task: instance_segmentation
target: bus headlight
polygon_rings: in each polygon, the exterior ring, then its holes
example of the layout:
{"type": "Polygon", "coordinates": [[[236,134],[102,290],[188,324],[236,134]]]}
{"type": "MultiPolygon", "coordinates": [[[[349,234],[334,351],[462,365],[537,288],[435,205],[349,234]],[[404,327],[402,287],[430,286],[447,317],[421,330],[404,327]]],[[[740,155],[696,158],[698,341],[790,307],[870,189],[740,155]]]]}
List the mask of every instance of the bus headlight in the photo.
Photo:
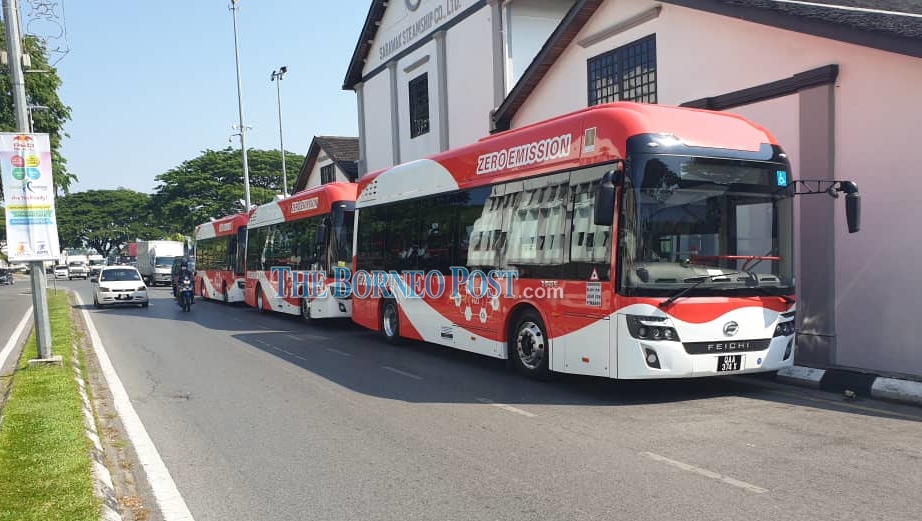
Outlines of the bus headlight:
{"type": "Polygon", "coordinates": [[[652,340],[657,341],[662,340],[675,341],[679,341],[679,337],[674,328],[667,326],[665,317],[626,315],[628,330],[632,337],[641,340],[652,340]]]}
{"type": "Polygon", "coordinates": [[[777,324],[774,333],[773,337],[789,336],[795,334],[795,327],[794,322],[792,319],[791,321],[783,322],[777,324]]]}

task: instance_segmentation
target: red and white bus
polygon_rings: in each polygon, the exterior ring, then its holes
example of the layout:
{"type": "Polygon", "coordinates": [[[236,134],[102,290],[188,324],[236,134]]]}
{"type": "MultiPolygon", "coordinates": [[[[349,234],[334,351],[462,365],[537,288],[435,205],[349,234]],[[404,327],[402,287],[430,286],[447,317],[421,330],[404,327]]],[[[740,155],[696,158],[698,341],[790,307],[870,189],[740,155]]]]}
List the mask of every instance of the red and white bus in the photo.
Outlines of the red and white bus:
{"type": "Polygon", "coordinates": [[[198,225],[195,231],[195,287],[203,298],[221,300],[230,303],[244,301],[245,250],[248,216],[245,212],[198,225]]]}
{"type": "MultiPolygon", "coordinates": [[[[294,277],[294,273],[312,272],[330,275],[334,267],[348,268],[352,261],[352,246],[356,184],[337,182],[325,184],[299,192],[287,198],[270,202],[255,208],[249,218],[246,264],[245,298],[246,304],[261,311],[272,311],[300,315],[307,320],[322,318],[350,317],[352,310],[351,298],[346,293],[340,296],[331,290],[318,297],[308,294],[294,277]],[[292,291],[296,286],[300,293],[292,291]]],[[[332,277],[328,277],[323,284],[332,284],[332,277]]]]}
{"type": "MultiPolygon", "coordinates": [[[[507,360],[524,374],[540,378],[556,372],[629,379],[674,378],[777,371],[793,364],[795,303],[793,196],[797,194],[786,155],[768,130],[732,114],[654,105],[613,102],[484,138],[474,144],[369,174],[360,180],[356,214],[353,321],[392,340],[417,339],[507,360]],[[375,296],[366,285],[374,278],[359,275],[375,270],[441,272],[449,285],[461,285],[458,292],[412,299],[390,280],[391,295],[375,296]],[[511,294],[481,298],[479,283],[466,287],[452,267],[489,271],[501,285],[511,284],[511,294]]],[[[830,182],[831,192],[845,192],[851,228],[857,229],[857,187],[851,182],[830,182]]]]}

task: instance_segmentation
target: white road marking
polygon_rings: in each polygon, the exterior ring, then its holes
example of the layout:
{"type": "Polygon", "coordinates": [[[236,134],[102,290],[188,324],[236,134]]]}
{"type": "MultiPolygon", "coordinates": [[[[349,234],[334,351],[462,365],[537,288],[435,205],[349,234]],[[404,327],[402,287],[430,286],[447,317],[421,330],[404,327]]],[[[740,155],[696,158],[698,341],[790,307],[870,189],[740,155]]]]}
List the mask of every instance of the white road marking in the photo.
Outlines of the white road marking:
{"type": "Polygon", "coordinates": [[[307,334],[303,334],[301,335],[285,335],[291,338],[300,341],[323,340],[330,340],[330,337],[326,336],[307,334]]]}
{"type": "MultiPolygon", "coordinates": [[[[195,521],[154,444],[133,407],[127,394],[110,360],[88,311],[83,308],[82,313],[87,326],[93,348],[100,364],[100,368],[110,390],[116,411],[135,450],[139,461],[146,474],[157,504],[165,521],[195,521]]],[[[75,293],[78,304],[83,307],[82,299],[75,293]]]]}
{"type": "Polygon", "coordinates": [[[484,398],[477,398],[477,401],[482,403],[503,409],[507,411],[511,412],[528,417],[536,417],[537,415],[515,407],[505,404],[493,402],[494,401],[484,398]]]}
{"type": "Polygon", "coordinates": [[[382,366],[383,369],[411,378],[418,380],[423,380],[423,377],[404,371],[388,366],[382,366]]]}
{"type": "Polygon", "coordinates": [[[354,355],[353,354],[334,348],[326,348],[326,350],[335,353],[339,354],[343,356],[351,357],[354,355]]]}
{"type": "Polygon", "coordinates": [[[29,309],[28,309],[18,325],[17,326],[7,343],[1,351],[0,349],[0,368],[2,368],[12,351],[29,321],[33,312],[33,307],[30,305],[29,309]]]}
{"type": "Polygon", "coordinates": [[[650,452],[641,452],[642,455],[657,461],[663,462],[676,467],[680,469],[694,473],[744,489],[754,493],[764,493],[769,492],[769,490],[714,472],[681,462],[650,452]]]}

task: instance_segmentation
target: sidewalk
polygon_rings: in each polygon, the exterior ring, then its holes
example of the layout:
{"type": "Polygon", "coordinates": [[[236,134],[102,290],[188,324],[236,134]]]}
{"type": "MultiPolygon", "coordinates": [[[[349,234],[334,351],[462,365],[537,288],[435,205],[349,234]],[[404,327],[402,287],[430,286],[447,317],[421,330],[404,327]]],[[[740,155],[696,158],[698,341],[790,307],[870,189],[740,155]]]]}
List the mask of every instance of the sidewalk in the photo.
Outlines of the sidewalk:
{"type": "Polygon", "coordinates": [[[820,369],[803,366],[796,366],[792,368],[779,371],[777,381],[797,385],[838,393],[853,392],[855,395],[916,405],[922,405],[922,382],[885,377],[870,373],[853,370],[837,369],[820,369]]]}

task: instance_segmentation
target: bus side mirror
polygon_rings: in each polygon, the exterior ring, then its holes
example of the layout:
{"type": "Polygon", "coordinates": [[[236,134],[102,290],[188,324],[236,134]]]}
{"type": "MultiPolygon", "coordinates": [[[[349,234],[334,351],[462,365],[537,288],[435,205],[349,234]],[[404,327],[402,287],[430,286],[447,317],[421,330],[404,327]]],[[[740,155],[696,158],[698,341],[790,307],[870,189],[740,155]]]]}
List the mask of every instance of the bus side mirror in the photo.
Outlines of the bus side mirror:
{"type": "Polygon", "coordinates": [[[847,193],[845,199],[847,223],[849,231],[849,233],[854,233],[860,231],[860,208],[861,210],[860,201],[860,194],[856,193],[847,193]]]}
{"type": "Polygon", "coordinates": [[[609,171],[604,174],[600,183],[597,189],[594,208],[594,224],[598,226],[611,226],[614,222],[615,200],[615,182],[616,178],[619,174],[614,171],[609,171]]]}
{"type": "Polygon", "coordinates": [[[860,220],[861,216],[860,207],[860,194],[856,183],[852,181],[842,181],[840,184],[840,190],[846,193],[845,201],[847,224],[849,233],[854,233],[860,231],[860,220]]]}

